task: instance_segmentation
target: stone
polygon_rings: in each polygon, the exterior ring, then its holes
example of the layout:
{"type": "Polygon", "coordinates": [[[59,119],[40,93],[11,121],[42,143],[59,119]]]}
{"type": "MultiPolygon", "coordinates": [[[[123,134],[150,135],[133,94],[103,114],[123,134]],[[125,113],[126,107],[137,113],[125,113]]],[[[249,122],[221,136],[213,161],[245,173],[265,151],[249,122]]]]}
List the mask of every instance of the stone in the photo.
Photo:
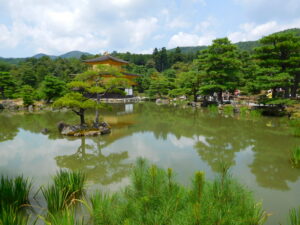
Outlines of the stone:
{"type": "Polygon", "coordinates": [[[13,101],[11,100],[4,100],[3,102],[2,100],[2,105],[3,105],[5,109],[12,110],[18,110],[19,106],[13,101]]]}
{"type": "Polygon", "coordinates": [[[156,99],[156,104],[169,104],[170,103],[169,99],[156,99]]]}
{"type": "Polygon", "coordinates": [[[33,112],[33,105],[29,105],[28,107],[28,111],[31,112],[33,112]]]}
{"type": "Polygon", "coordinates": [[[5,108],[1,103],[0,106],[0,110],[4,110],[5,108]]]}
{"type": "Polygon", "coordinates": [[[48,134],[49,133],[49,129],[45,128],[41,130],[41,133],[44,134],[48,134]]]}

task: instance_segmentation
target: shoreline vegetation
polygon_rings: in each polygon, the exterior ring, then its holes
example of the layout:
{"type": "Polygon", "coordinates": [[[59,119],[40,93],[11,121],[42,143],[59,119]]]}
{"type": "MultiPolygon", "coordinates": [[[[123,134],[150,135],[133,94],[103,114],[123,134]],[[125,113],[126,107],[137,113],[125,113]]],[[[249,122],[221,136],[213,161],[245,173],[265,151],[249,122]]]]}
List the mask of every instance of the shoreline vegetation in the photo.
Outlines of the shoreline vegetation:
{"type": "MultiPolygon", "coordinates": [[[[131,184],[122,190],[115,193],[103,193],[99,190],[88,196],[85,191],[85,173],[60,170],[53,178],[53,183],[41,188],[42,194],[48,206],[43,212],[37,215],[31,209],[29,194],[32,190],[31,181],[22,177],[12,178],[2,177],[0,184],[1,204],[0,225],[13,224],[24,225],[33,220],[35,224],[39,221],[52,225],[99,224],[111,225],[126,224],[138,225],[169,224],[187,225],[194,224],[222,224],[261,225],[265,223],[269,215],[263,210],[261,204],[254,201],[252,193],[230,176],[228,165],[220,165],[223,171],[212,181],[206,181],[204,172],[196,172],[189,187],[185,187],[177,183],[172,169],[163,170],[143,159],[138,159],[132,170],[131,184]]],[[[291,220],[298,221],[299,213],[295,210],[291,210],[291,220]]],[[[298,224],[290,222],[291,225],[298,224]]]]}

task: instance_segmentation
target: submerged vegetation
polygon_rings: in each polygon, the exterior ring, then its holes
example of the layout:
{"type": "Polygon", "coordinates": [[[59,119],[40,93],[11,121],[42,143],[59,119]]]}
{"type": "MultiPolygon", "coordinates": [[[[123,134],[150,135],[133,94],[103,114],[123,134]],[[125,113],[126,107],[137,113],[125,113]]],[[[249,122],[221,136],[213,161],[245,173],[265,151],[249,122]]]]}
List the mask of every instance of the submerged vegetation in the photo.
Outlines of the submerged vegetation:
{"type": "Polygon", "coordinates": [[[296,167],[300,167],[300,148],[299,146],[291,150],[291,160],[292,164],[296,167]]]}

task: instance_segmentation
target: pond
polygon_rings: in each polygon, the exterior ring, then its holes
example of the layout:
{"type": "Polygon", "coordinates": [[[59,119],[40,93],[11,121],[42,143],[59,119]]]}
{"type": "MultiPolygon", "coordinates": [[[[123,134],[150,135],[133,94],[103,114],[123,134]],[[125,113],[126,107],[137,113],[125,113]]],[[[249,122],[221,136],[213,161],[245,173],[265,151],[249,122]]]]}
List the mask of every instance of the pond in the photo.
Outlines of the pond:
{"type": "MultiPolygon", "coordinates": [[[[112,105],[111,109],[102,111],[103,120],[107,121],[112,127],[112,133],[101,137],[79,138],[64,137],[59,134],[55,124],[61,121],[74,124],[79,122],[77,116],[71,112],[54,112],[18,113],[0,112],[0,173],[7,175],[17,175],[22,174],[33,179],[35,189],[40,185],[46,185],[59,168],[67,168],[73,170],[80,169],[86,172],[88,179],[88,190],[92,191],[99,188],[106,191],[115,191],[129,184],[130,168],[138,157],[143,157],[163,168],[172,167],[177,175],[177,180],[185,185],[189,185],[190,179],[197,170],[205,171],[206,177],[211,178],[218,175],[220,163],[225,162],[231,165],[231,170],[232,175],[254,192],[255,199],[263,202],[263,208],[272,214],[266,224],[274,224],[285,223],[289,208],[300,206],[300,169],[292,168],[289,159],[289,150],[300,144],[300,139],[292,136],[284,119],[263,117],[247,118],[229,115],[225,116],[203,109],[183,108],[171,106],[158,106],[152,103],[120,104],[112,105]],[[46,127],[51,131],[45,135],[40,132],[46,127]]],[[[93,115],[91,111],[87,116],[87,120],[93,120],[93,115]]]]}

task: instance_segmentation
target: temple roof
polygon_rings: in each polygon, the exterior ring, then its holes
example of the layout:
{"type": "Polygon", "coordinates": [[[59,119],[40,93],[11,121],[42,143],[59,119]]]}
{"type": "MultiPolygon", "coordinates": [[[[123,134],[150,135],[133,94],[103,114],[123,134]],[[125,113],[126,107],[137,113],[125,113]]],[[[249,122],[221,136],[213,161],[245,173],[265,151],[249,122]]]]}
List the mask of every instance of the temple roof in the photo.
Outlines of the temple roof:
{"type": "Polygon", "coordinates": [[[130,63],[126,61],[109,55],[103,55],[105,56],[98,57],[93,59],[83,60],[83,62],[90,63],[94,63],[107,61],[111,60],[117,62],[125,64],[126,64],[130,63]]]}

